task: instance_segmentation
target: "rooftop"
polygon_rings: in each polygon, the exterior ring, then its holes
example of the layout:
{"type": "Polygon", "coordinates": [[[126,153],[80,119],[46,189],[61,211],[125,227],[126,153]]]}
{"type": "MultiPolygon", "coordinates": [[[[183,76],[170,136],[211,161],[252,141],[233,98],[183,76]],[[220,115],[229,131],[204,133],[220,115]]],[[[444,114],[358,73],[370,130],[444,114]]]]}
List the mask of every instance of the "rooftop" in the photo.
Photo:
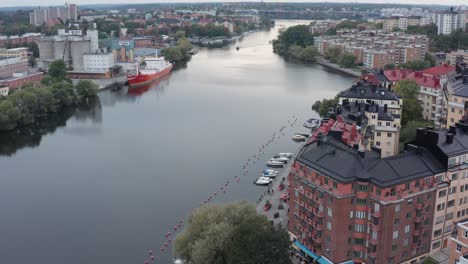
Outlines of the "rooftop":
{"type": "Polygon", "coordinates": [[[442,164],[428,151],[422,148],[416,148],[394,156],[381,159],[378,151],[374,150],[365,152],[348,146],[339,138],[341,134],[333,132],[311,140],[301,150],[296,160],[301,163],[339,182],[346,183],[357,181],[366,181],[371,182],[378,186],[383,188],[406,182],[414,179],[428,177],[444,171],[442,164]]]}
{"type": "Polygon", "coordinates": [[[348,98],[371,99],[384,100],[399,100],[398,96],[394,94],[394,93],[379,85],[376,85],[364,79],[354,83],[351,88],[341,92],[338,95],[339,97],[348,98]]]}
{"type": "Polygon", "coordinates": [[[455,71],[456,66],[446,64],[442,64],[444,65],[435,66],[422,71],[422,73],[430,74],[438,76],[447,74],[447,73],[455,71]]]}

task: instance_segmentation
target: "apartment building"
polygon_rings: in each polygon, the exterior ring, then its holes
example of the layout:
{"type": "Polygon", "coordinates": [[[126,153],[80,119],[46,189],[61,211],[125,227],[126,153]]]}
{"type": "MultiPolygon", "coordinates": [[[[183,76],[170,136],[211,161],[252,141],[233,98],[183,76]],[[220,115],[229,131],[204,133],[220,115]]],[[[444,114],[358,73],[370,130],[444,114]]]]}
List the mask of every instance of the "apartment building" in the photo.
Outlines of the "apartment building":
{"type": "Polygon", "coordinates": [[[331,263],[415,263],[426,258],[429,252],[434,210],[439,176],[443,176],[445,172],[442,163],[427,149],[414,146],[403,153],[388,157],[382,158],[379,150],[368,150],[367,132],[368,126],[362,126],[358,129],[355,123],[349,122],[339,115],[324,123],[313,135],[300,151],[290,170],[289,177],[290,210],[288,228],[295,245],[311,260],[325,259],[331,263]]]}
{"type": "Polygon", "coordinates": [[[53,6],[46,8],[42,8],[34,9],[30,14],[30,24],[40,26],[44,23],[46,23],[51,19],[55,19],[59,18],[63,21],[70,20],[78,20],[78,9],[77,5],[73,4],[67,4],[64,6],[53,6]]]}
{"type": "Polygon", "coordinates": [[[465,63],[461,63],[456,65],[456,70],[454,73],[447,75],[444,79],[447,88],[446,93],[448,98],[447,111],[447,127],[453,125],[463,119],[468,118],[468,68],[465,63]]]}
{"type": "Polygon", "coordinates": [[[438,34],[441,35],[441,34],[448,35],[455,31],[459,29],[465,30],[465,18],[466,14],[462,12],[458,12],[451,10],[447,10],[449,11],[440,11],[435,13],[434,16],[434,22],[437,26],[438,30],[438,34]]]}
{"type": "Polygon", "coordinates": [[[468,63],[468,50],[459,50],[455,51],[451,51],[451,52],[446,54],[446,62],[449,64],[455,65],[458,63],[464,63],[462,62],[468,63]]]}
{"type": "Polygon", "coordinates": [[[404,69],[389,70],[385,70],[384,74],[390,82],[394,85],[399,81],[404,80],[414,80],[420,87],[418,98],[421,104],[423,118],[426,120],[432,120],[437,127],[445,127],[447,118],[446,113],[447,98],[444,87],[444,80],[446,76],[454,72],[455,72],[455,67],[450,65],[443,65],[437,66],[421,71],[416,71],[404,69]]]}
{"type": "Polygon", "coordinates": [[[21,48],[5,49],[0,49],[0,56],[3,57],[19,57],[22,59],[27,59],[28,55],[28,48],[24,47],[19,47],[21,48]]]}
{"type": "Polygon", "coordinates": [[[433,231],[431,235],[431,254],[448,247],[450,243],[450,238],[452,233],[458,222],[462,221],[468,217],[468,181],[468,167],[465,162],[468,161],[468,124],[461,122],[451,127],[446,131],[434,131],[430,129],[418,129],[414,144],[420,146],[430,149],[436,155],[446,171],[445,175],[440,175],[438,181],[439,183],[435,199],[433,231]]]}
{"type": "Polygon", "coordinates": [[[399,152],[399,134],[401,126],[401,113],[403,100],[379,84],[377,80],[368,75],[364,78],[354,83],[352,87],[338,94],[339,100],[339,111],[342,116],[349,116],[351,120],[355,120],[358,126],[361,126],[364,118],[366,121],[366,125],[370,128],[366,131],[369,135],[369,149],[373,148],[380,149],[382,157],[393,156],[399,152]]]}
{"type": "Polygon", "coordinates": [[[329,47],[337,47],[345,51],[353,53],[356,57],[356,61],[362,62],[365,67],[371,69],[381,69],[389,64],[393,64],[397,65],[411,61],[424,59],[424,55],[428,51],[429,45],[429,41],[427,37],[423,35],[409,35],[402,32],[388,32],[384,30],[366,30],[362,31],[354,30],[338,30],[336,36],[322,36],[315,38],[315,45],[318,51],[323,55],[329,47]]]}
{"type": "Polygon", "coordinates": [[[455,231],[451,239],[453,245],[450,250],[450,259],[449,264],[468,264],[468,221],[457,223],[455,231]]]}
{"type": "Polygon", "coordinates": [[[6,86],[10,90],[19,88],[28,83],[35,84],[41,81],[43,74],[42,72],[32,71],[28,68],[27,59],[20,56],[14,56],[12,57],[0,57],[0,86],[6,86]]]}

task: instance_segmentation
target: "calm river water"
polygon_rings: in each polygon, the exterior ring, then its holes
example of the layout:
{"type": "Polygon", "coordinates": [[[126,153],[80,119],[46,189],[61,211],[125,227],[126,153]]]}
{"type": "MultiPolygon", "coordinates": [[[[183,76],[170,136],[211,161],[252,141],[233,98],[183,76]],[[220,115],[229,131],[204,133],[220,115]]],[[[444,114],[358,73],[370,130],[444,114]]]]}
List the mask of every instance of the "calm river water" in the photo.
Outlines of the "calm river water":
{"type": "MultiPolygon", "coordinates": [[[[314,101],[325,97],[329,98],[350,85],[352,79],[319,66],[307,66],[290,64],[274,54],[268,42],[277,36],[278,26],[269,32],[261,32],[250,34],[238,43],[223,49],[203,49],[191,59],[186,69],[179,70],[146,91],[105,91],[100,94],[100,103],[92,109],[83,109],[75,113],[67,121],[63,120],[24,135],[1,135],[0,148],[0,263],[77,263],[110,263],[117,264],[144,263],[149,248],[158,251],[164,235],[180,219],[184,219],[196,205],[224,183],[227,177],[238,175],[244,161],[293,115],[299,116],[299,125],[287,131],[286,136],[268,148],[266,157],[278,152],[295,152],[299,146],[291,141],[292,132],[306,132],[301,123],[306,119],[317,115],[310,110],[314,101]]],[[[255,202],[264,189],[252,185],[253,178],[263,169],[265,160],[251,167],[249,177],[230,187],[228,193],[214,202],[224,202],[244,199],[255,202]]],[[[277,21],[277,25],[296,25],[299,21],[277,21]]],[[[162,263],[170,263],[167,253],[162,263]]]]}

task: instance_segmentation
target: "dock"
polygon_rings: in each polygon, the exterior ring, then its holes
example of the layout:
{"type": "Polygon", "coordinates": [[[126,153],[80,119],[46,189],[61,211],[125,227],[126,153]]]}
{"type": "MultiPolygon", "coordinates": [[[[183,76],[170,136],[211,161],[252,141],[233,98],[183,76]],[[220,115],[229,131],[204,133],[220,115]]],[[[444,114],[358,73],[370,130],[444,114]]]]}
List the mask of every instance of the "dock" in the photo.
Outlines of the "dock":
{"type": "Polygon", "coordinates": [[[121,75],[115,77],[103,79],[72,79],[72,83],[75,85],[81,80],[88,80],[93,82],[98,85],[99,89],[99,91],[111,88],[117,86],[122,86],[126,84],[128,80],[126,75],[121,75]]]}

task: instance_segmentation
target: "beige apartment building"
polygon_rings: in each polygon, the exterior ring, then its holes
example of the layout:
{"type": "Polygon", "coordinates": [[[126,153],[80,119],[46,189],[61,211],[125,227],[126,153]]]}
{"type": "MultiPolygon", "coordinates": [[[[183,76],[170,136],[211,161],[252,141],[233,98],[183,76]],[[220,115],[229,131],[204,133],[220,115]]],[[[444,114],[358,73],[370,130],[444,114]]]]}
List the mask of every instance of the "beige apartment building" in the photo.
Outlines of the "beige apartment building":
{"type": "Polygon", "coordinates": [[[387,89],[378,84],[377,80],[368,75],[354,83],[352,87],[344,91],[339,94],[339,105],[344,107],[348,105],[348,111],[355,113],[358,112],[364,114],[367,120],[367,127],[372,127],[369,148],[376,148],[381,150],[381,157],[388,157],[399,153],[399,134],[401,126],[401,115],[403,100],[387,89]]]}
{"type": "Polygon", "coordinates": [[[465,222],[457,223],[456,230],[451,239],[452,245],[450,249],[450,259],[449,264],[468,264],[468,221],[463,221],[465,222]]]}
{"type": "Polygon", "coordinates": [[[445,91],[447,95],[448,99],[447,108],[446,110],[447,114],[447,127],[455,124],[468,116],[468,67],[464,66],[464,67],[457,65],[455,72],[453,72],[444,77],[442,80],[446,85],[445,91]]]}
{"type": "Polygon", "coordinates": [[[451,52],[446,54],[446,61],[448,64],[455,65],[460,59],[462,63],[463,62],[464,62],[468,63],[468,50],[458,50],[456,51],[451,51],[451,52]]]}

